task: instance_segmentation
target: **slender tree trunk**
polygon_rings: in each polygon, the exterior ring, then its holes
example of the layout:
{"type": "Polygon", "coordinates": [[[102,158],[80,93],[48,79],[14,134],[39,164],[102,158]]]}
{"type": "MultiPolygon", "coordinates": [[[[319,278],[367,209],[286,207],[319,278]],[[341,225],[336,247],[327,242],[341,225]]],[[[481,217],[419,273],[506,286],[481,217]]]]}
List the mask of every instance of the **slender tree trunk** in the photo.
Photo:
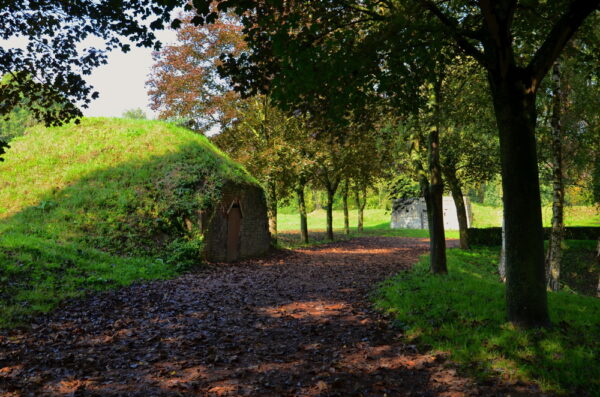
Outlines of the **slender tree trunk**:
{"type": "Polygon", "coordinates": [[[461,249],[469,249],[468,234],[467,235],[468,224],[468,220],[466,208],[462,191],[459,180],[456,176],[456,170],[451,167],[446,167],[445,175],[456,207],[458,223],[459,225],[460,245],[461,249]]]}
{"type": "Polygon", "coordinates": [[[298,202],[298,208],[300,216],[300,227],[301,241],[308,244],[308,236],[307,215],[305,201],[304,189],[304,185],[299,184],[296,189],[297,198],[298,202]]]}
{"type": "Polygon", "coordinates": [[[357,232],[363,232],[364,228],[364,209],[366,205],[366,188],[359,188],[357,184],[354,192],[355,194],[355,200],[357,208],[357,232]]]}
{"type": "Polygon", "coordinates": [[[344,230],[346,235],[350,235],[349,220],[348,200],[349,186],[349,181],[350,180],[346,179],[342,187],[343,210],[344,216],[344,230]]]}
{"type": "Polygon", "coordinates": [[[269,231],[271,238],[271,245],[277,245],[277,197],[276,188],[275,184],[270,182],[267,187],[267,213],[269,225],[269,231]]]}
{"type": "Polygon", "coordinates": [[[443,192],[444,188],[440,163],[440,156],[439,137],[441,118],[439,104],[441,100],[441,81],[438,81],[434,90],[436,99],[435,108],[435,112],[436,126],[430,131],[428,139],[428,150],[429,182],[430,198],[431,202],[430,249],[430,260],[431,272],[435,274],[447,274],[445,236],[443,216],[443,192]]]}
{"type": "Polygon", "coordinates": [[[501,237],[502,238],[501,243],[501,251],[498,270],[499,272],[500,279],[504,284],[506,281],[506,238],[504,216],[503,214],[502,224],[501,237]]]}
{"type": "Polygon", "coordinates": [[[361,193],[362,197],[358,215],[360,220],[360,227],[359,231],[363,233],[364,227],[364,211],[366,206],[367,200],[367,190],[366,186],[363,186],[360,193],[361,193]]]}
{"type": "Polygon", "coordinates": [[[500,138],[502,177],[502,182],[504,197],[504,221],[506,237],[506,295],[508,320],[517,325],[525,327],[534,327],[550,325],[547,304],[542,221],[535,135],[536,116],[535,103],[535,92],[528,88],[531,85],[522,82],[515,67],[508,71],[496,71],[497,76],[490,72],[489,77],[500,138]]]}
{"type": "Polygon", "coordinates": [[[552,170],[553,192],[553,209],[552,224],[548,249],[546,257],[546,265],[547,285],[550,290],[557,291],[560,287],[560,272],[562,252],[562,243],[564,236],[564,195],[562,145],[563,135],[563,131],[561,123],[562,103],[561,74],[559,60],[553,65],[552,78],[554,85],[552,101],[552,114],[551,121],[552,143],[552,170]]]}
{"type": "MultiPolygon", "coordinates": [[[[596,263],[599,268],[600,268],[600,237],[599,237],[597,242],[596,255],[596,263]]],[[[597,290],[597,297],[600,297],[600,273],[599,276],[597,290]]]]}
{"type": "Polygon", "coordinates": [[[333,228],[332,224],[333,222],[332,210],[333,212],[333,205],[335,190],[327,187],[327,195],[326,216],[326,220],[327,224],[326,227],[326,231],[327,239],[331,241],[335,240],[334,239],[333,228]]]}
{"type": "Polygon", "coordinates": [[[321,196],[319,191],[315,188],[311,188],[311,193],[313,204],[315,210],[320,210],[322,209],[321,196]]]}

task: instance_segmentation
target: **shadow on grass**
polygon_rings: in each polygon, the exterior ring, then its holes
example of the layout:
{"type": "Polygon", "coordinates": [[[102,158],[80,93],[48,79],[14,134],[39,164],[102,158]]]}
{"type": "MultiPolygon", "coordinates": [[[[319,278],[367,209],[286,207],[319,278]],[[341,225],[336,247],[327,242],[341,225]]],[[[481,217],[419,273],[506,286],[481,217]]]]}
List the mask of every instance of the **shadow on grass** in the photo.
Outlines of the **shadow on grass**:
{"type": "Polygon", "coordinates": [[[597,359],[600,349],[600,299],[563,292],[549,294],[549,305],[554,328],[546,330],[525,330],[517,329],[505,322],[504,286],[499,282],[496,274],[498,249],[478,248],[470,251],[452,250],[448,251],[449,276],[440,278],[429,274],[426,262],[423,258],[413,270],[399,275],[382,286],[377,299],[377,306],[393,314],[397,326],[403,329],[408,337],[421,345],[427,345],[433,349],[451,352],[452,360],[459,362],[470,374],[481,377],[498,376],[511,381],[534,381],[547,390],[564,394],[583,396],[592,396],[600,389],[600,364],[597,359]]]}

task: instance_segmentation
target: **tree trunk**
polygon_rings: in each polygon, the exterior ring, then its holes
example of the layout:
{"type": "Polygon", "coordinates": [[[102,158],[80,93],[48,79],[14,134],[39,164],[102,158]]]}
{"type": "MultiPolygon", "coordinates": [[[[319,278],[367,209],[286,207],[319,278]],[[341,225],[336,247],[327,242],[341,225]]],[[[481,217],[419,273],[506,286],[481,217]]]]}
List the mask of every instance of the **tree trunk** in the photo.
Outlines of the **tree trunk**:
{"type": "Polygon", "coordinates": [[[311,193],[313,204],[315,210],[320,210],[324,207],[322,207],[321,198],[320,192],[315,188],[311,188],[311,193]]]}
{"type": "Polygon", "coordinates": [[[333,209],[333,205],[335,190],[331,189],[332,188],[327,188],[327,194],[326,217],[326,223],[327,221],[326,230],[327,240],[333,241],[334,239],[333,228],[332,224],[333,220],[332,213],[333,209]]]}
{"type": "Polygon", "coordinates": [[[504,216],[503,214],[502,224],[501,237],[502,238],[501,243],[501,251],[498,270],[499,272],[500,279],[504,284],[506,281],[506,238],[504,216]]]}
{"type": "MultiPolygon", "coordinates": [[[[600,268],[600,237],[599,237],[597,242],[596,255],[596,263],[599,268],[600,268]]],[[[597,290],[597,297],[600,297],[600,273],[599,276],[597,290]]]]}
{"type": "Polygon", "coordinates": [[[298,204],[298,208],[300,216],[300,227],[301,241],[304,243],[309,243],[308,238],[307,215],[305,201],[304,186],[299,184],[296,189],[298,204]]]}
{"type": "Polygon", "coordinates": [[[364,228],[364,211],[366,204],[366,187],[359,188],[357,184],[355,191],[355,200],[357,207],[357,232],[363,232],[364,228]]]}
{"type": "Polygon", "coordinates": [[[527,327],[550,326],[547,303],[542,222],[535,135],[536,116],[535,103],[535,92],[526,84],[521,81],[517,70],[497,72],[497,76],[490,72],[489,77],[500,138],[502,179],[504,198],[504,221],[506,237],[506,296],[508,320],[517,325],[527,327]]]}
{"type": "Polygon", "coordinates": [[[460,249],[469,249],[468,236],[467,232],[468,226],[468,218],[463,195],[459,180],[456,176],[456,170],[447,166],[445,174],[456,208],[459,227],[460,243],[460,249]]]}
{"type": "Polygon", "coordinates": [[[553,213],[551,230],[548,249],[546,257],[546,265],[547,287],[554,292],[560,289],[560,269],[562,253],[562,243],[564,236],[564,219],[563,215],[564,203],[563,167],[562,150],[563,129],[561,124],[562,98],[560,65],[558,61],[553,65],[552,78],[554,85],[553,89],[551,126],[552,138],[552,171],[553,193],[553,213]]]}
{"type": "Polygon", "coordinates": [[[267,190],[267,213],[269,225],[269,231],[271,238],[271,244],[276,246],[277,242],[277,198],[276,187],[274,183],[268,183],[267,190]]]}
{"type": "Polygon", "coordinates": [[[349,182],[346,178],[342,187],[343,210],[344,216],[344,230],[346,235],[350,235],[349,220],[348,200],[349,186],[349,182]]]}
{"type": "Polygon", "coordinates": [[[427,222],[429,235],[430,237],[432,234],[432,225],[433,223],[431,218],[432,212],[431,196],[430,191],[429,182],[425,170],[420,162],[416,161],[414,165],[419,177],[419,184],[421,192],[426,204],[426,209],[428,224],[427,222]]]}
{"type": "Polygon", "coordinates": [[[440,160],[439,135],[441,118],[439,104],[441,100],[441,80],[436,83],[435,91],[435,112],[436,126],[430,131],[428,139],[428,148],[429,184],[431,206],[430,243],[430,262],[431,272],[435,274],[447,274],[445,236],[443,216],[443,190],[444,190],[440,160]]]}

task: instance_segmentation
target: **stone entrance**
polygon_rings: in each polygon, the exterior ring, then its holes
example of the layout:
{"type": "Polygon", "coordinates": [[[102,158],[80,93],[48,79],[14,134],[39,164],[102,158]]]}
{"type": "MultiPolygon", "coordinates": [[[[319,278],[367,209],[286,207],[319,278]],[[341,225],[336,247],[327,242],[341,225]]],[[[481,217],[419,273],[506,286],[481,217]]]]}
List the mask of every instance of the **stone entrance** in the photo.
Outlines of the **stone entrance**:
{"type": "Polygon", "coordinates": [[[270,237],[268,229],[268,221],[266,209],[266,201],[263,190],[259,185],[251,184],[237,184],[229,182],[224,185],[221,190],[222,196],[220,203],[213,208],[203,213],[202,228],[204,236],[204,253],[206,260],[214,262],[233,262],[247,258],[256,257],[266,254],[270,248],[270,237]]]}
{"type": "Polygon", "coordinates": [[[227,219],[228,219],[227,224],[228,231],[227,240],[227,261],[235,261],[239,259],[240,255],[240,235],[242,219],[242,214],[240,206],[238,202],[233,202],[228,212],[227,219]]]}

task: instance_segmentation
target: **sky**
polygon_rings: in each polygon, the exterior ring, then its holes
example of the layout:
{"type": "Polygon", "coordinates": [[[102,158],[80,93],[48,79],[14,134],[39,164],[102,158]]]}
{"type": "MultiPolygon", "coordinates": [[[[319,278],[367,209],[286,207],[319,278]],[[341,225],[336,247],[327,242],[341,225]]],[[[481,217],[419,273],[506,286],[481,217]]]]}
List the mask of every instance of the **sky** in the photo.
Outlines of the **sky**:
{"type": "MultiPolygon", "coordinates": [[[[85,76],[86,81],[91,84],[100,95],[98,99],[92,101],[89,108],[82,110],[85,116],[121,117],[124,111],[141,107],[149,118],[155,118],[155,114],[150,108],[146,85],[153,63],[151,49],[132,46],[132,50],[127,53],[123,53],[118,50],[111,52],[108,57],[108,63],[98,68],[89,76],[85,76]]],[[[156,33],[163,45],[176,42],[176,35],[174,31],[169,30],[156,33]]]]}
{"type": "MultiPolygon", "coordinates": [[[[112,51],[108,56],[107,64],[97,68],[88,76],[83,76],[86,81],[94,87],[95,91],[99,91],[99,98],[91,102],[88,109],[82,109],[85,116],[121,117],[124,111],[141,107],[149,118],[155,118],[156,114],[150,109],[146,85],[153,64],[152,55],[152,49],[146,48],[139,48],[133,45],[128,53],[123,53],[119,50],[112,51]]],[[[172,30],[156,31],[155,34],[164,46],[176,42],[176,32],[172,30]]],[[[14,37],[7,40],[0,40],[0,46],[19,48],[25,49],[27,43],[26,39],[19,37],[14,37]]],[[[96,45],[102,49],[102,42],[95,38],[90,38],[79,44],[82,48],[96,45]]]]}

